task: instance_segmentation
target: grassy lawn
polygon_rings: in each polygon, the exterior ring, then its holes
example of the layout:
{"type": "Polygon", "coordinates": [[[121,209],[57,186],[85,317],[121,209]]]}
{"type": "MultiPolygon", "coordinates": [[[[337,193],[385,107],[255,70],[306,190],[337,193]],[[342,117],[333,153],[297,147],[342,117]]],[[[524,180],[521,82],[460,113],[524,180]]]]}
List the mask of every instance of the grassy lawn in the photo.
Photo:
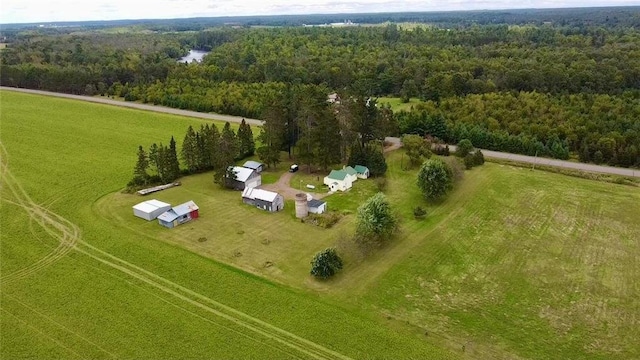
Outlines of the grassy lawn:
{"type": "MultiPolygon", "coordinates": [[[[470,171],[444,202],[426,204],[415,185],[416,170],[401,170],[399,152],[389,153],[386,194],[401,220],[401,233],[391,242],[365,257],[343,243],[353,231],[355,212],[360,203],[378,191],[375,180],[358,180],[350,191],[326,196],[329,208],[346,214],[333,229],[321,229],[295,220],[291,201],[283,213],[270,214],[241,203],[240,193],[219,188],[206,173],[180,179],[183,185],[150,196],[174,204],[193,199],[200,207],[201,218],[171,230],[133,216],[131,206],[145,198],[119,192],[131,176],[138,144],[165,143],[172,134],[180,144],[187,126],[206,123],[200,120],[39,96],[1,92],[2,158],[2,245],[0,249],[0,319],[3,333],[0,358],[382,358],[416,359],[461,358],[627,359],[640,357],[637,341],[640,285],[640,189],[490,163],[470,171]],[[345,251],[345,269],[331,281],[319,282],[308,277],[309,261],[316,251],[336,244],[345,251]],[[424,206],[429,214],[425,220],[414,220],[411,212],[416,205],[424,206]],[[64,252],[59,242],[75,241],[74,249],[64,252]],[[32,268],[24,277],[14,274],[32,268]]],[[[305,175],[302,170],[294,175],[290,185],[322,183],[323,175],[305,175]]],[[[273,182],[288,169],[289,162],[263,174],[263,182],[273,182]]]]}
{"type": "Polygon", "coordinates": [[[312,193],[328,193],[328,187],[324,185],[323,181],[328,172],[324,172],[320,171],[317,172],[307,173],[308,172],[302,169],[293,174],[290,182],[290,186],[297,189],[300,189],[305,192],[312,193]],[[311,185],[315,187],[315,189],[310,189],[305,186],[307,185],[311,185]]]}

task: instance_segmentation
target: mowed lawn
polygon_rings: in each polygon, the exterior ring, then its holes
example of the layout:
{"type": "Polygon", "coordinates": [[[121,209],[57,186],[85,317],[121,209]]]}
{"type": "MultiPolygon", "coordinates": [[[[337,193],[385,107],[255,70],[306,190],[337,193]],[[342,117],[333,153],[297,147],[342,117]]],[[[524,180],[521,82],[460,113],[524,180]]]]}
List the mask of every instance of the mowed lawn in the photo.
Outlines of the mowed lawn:
{"type": "MultiPolygon", "coordinates": [[[[401,233],[391,243],[364,256],[348,242],[358,204],[377,191],[373,180],[355,182],[353,191],[326,196],[329,207],[345,215],[333,229],[320,229],[295,219],[291,201],[283,213],[269,214],[242,204],[239,192],[222,190],[212,182],[211,173],[181,178],[182,186],[151,196],[174,204],[193,199],[200,207],[200,219],[171,230],[132,216],[130,207],[142,198],[118,192],[131,176],[137,146],[168,140],[173,133],[180,144],[187,125],[201,126],[202,121],[63,100],[2,92],[2,144],[7,147],[10,171],[35,201],[78,225],[82,240],[128,263],[118,261],[85,245],[29,276],[2,285],[2,326],[12,328],[0,351],[3,357],[268,358],[313,357],[294,346],[299,341],[287,334],[285,342],[276,339],[279,329],[261,333],[211,312],[215,300],[314,343],[302,347],[319,350],[320,357],[385,358],[492,358],[623,359],[640,357],[637,341],[640,287],[640,189],[490,163],[472,170],[445,201],[433,205],[423,201],[415,184],[416,170],[401,171],[402,151],[390,153],[386,192],[401,221],[401,233]],[[345,269],[333,280],[319,283],[308,276],[310,258],[316,251],[336,244],[345,258],[345,269]],[[169,280],[164,290],[131,264],[169,280]],[[423,220],[413,220],[412,209],[424,205],[430,214],[423,220]],[[204,300],[178,288],[177,284],[204,296],[204,300]]],[[[5,276],[45,257],[58,243],[16,204],[18,196],[2,191],[2,230],[11,229],[11,237],[2,236],[0,271],[5,276]]],[[[292,185],[318,180],[298,173],[292,185]]]]}
{"type": "Polygon", "coordinates": [[[118,192],[131,177],[137,146],[166,141],[174,134],[179,143],[188,125],[201,126],[199,120],[11,92],[0,93],[3,153],[2,190],[2,244],[0,250],[2,334],[0,358],[392,358],[451,358],[451,353],[405,327],[388,327],[372,313],[298,288],[310,281],[306,264],[314,246],[321,247],[331,241],[324,237],[309,238],[322,231],[297,223],[287,212],[270,216],[239,204],[239,194],[217,191],[206,174],[184,179],[183,194],[166,192],[173,203],[187,196],[201,202],[203,218],[193,223],[213,226],[206,229],[191,229],[192,223],[174,232],[136,220],[130,213],[130,199],[123,200],[118,192]],[[280,244],[288,230],[276,228],[290,222],[301,238],[291,251],[280,244]],[[273,261],[272,271],[261,262],[242,264],[242,257],[257,259],[263,248],[283,249],[265,255],[264,261],[273,261]],[[216,249],[216,237],[233,237],[239,248],[216,249]],[[209,189],[220,192],[226,206],[217,205],[203,197],[209,189]],[[272,281],[211,259],[238,261],[239,266],[276,280],[272,281]],[[266,225],[274,226],[266,229],[268,245],[250,228],[266,225]],[[285,260],[298,250],[302,256],[290,266],[285,260]],[[195,253],[201,243],[214,246],[202,255],[195,253]],[[278,267],[285,273],[296,273],[295,279],[276,276],[278,267]],[[216,217],[234,224],[233,228],[211,221],[216,217]],[[283,286],[284,282],[298,282],[298,287],[283,286]],[[122,199],[124,208],[112,207],[122,199]],[[188,236],[181,240],[178,235],[183,230],[188,236]]]}

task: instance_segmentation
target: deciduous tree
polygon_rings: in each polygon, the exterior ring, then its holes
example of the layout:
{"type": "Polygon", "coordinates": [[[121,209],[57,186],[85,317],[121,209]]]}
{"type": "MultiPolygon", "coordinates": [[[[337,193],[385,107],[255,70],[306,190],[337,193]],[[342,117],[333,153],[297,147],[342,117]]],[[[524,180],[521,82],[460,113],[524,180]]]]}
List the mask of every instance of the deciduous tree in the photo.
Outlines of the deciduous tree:
{"type": "Polygon", "coordinates": [[[409,134],[402,137],[402,141],[403,147],[406,153],[409,158],[410,164],[412,166],[420,164],[424,158],[429,158],[431,154],[428,143],[424,138],[418,135],[409,134]]]}
{"type": "Polygon", "coordinates": [[[396,218],[392,211],[390,204],[383,193],[378,193],[366,201],[358,208],[356,222],[356,237],[357,241],[367,243],[379,243],[390,239],[398,228],[398,223],[396,218]]]}
{"type": "Polygon", "coordinates": [[[433,158],[426,161],[422,166],[418,174],[417,183],[426,199],[431,200],[435,200],[444,196],[453,187],[452,171],[440,158],[433,158]]]}

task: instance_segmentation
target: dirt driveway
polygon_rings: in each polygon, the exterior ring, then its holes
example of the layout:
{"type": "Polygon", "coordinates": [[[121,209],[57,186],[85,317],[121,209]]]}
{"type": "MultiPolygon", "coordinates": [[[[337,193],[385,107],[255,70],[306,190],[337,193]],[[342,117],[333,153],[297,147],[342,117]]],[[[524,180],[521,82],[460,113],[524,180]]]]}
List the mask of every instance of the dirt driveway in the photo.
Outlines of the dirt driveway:
{"type": "MultiPolygon", "coordinates": [[[[262,184],[259,188],[271,191],[277,192],[282,195],[286,199],[295,200],[295,195],[302,192],[307,193],[307,191],[296,189],[290,186],[290,182],[292,177],[293,177],[294,173],[286,172],[279,179],[276,183],[270,184],[262,184]]],[[[328,195],[328,192],[314,192],[310,194],[315,198],[313,199],[320,199],[328,195]]],[[[303,171],[302,166],[299,171],[303,171]]]]}

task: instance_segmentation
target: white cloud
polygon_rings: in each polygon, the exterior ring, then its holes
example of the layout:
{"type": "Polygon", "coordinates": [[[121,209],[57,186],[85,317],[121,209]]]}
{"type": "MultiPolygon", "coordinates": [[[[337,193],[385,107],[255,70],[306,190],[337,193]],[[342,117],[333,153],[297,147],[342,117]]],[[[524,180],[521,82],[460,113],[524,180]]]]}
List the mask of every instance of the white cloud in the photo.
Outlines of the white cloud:
{"type": "Polygon", "coordinates": [[[202,16],[221,16],[327,13],[428,11],[488,9],[568,7],[585,6],[605,6],[638,5],[638,0],[564,0],[560,1],[548,0],[416,0],[357,0],[353,1],[343,0],[278,0],[249,1],[233,0],[55,0],[1,0],[0,23],[43,22],[64,21],[168,18],[180,18],[202,16]]]}

